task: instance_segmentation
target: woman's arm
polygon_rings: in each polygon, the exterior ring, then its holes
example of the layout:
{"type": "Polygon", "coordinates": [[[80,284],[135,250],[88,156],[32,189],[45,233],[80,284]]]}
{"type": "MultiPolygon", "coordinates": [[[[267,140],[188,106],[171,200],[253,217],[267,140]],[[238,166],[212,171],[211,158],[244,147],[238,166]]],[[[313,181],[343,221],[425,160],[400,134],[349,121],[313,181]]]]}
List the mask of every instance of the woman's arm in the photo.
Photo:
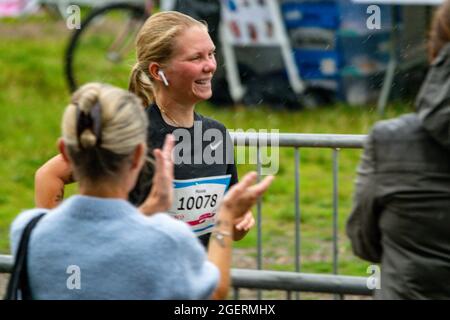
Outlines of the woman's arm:
{"type": "Polygon", "coordinates": [[[41,208],[54,208],[64,199],[64,185],[74,182],[71,166],[63,159],[61,153],[48,161],[35,172],[35,206],[41,208]]]}
{"type": "Polygon", "coordinates": [[[273,176],[269,176],[257,184],[253,185],[257,176],[255,172],[251,172],[245,176],[242,181],[231,187],[225,196],[219,210],[215,226],[210,239],[208,253],[208,259],[218,267],[220,274],[220,278],[218,286],[211,296],[212,299],[223,299],[227,296],[230,284],[231,253],[232,249],[234,227],[234,221],[246,215],[257,200],[267,189],[273,180],[273,176]]]}
{"type": "Polygon", "coordinates": [[[214,264],[219,270],[219,282],[210,299],[219,300],[226,299],[230,284],[230,275],[231,261],[233,229],[232,213],[225,208],[220,210],[216,222],[215,228],[212,232],[208,247],[208,260],[214,264]]]}

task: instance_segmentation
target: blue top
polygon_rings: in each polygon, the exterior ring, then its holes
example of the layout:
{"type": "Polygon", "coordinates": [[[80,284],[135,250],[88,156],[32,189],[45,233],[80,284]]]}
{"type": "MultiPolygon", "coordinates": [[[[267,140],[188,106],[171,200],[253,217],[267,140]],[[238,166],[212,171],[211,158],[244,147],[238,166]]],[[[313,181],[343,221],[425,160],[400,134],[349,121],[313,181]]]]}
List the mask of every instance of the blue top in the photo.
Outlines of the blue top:
{"type": "MultiPolygon", "coordinates": [[[[33,298],[38,299],[208,299],[218,283],[219,275],[218,269],[207,260],[206,253],[199,241],[187,225],[162,213],[147,217],[125,200],[100,198],[77,195],[69,198],[42,218],[33,231],[30,239],[28,260],[30,284],[33,298]]],[[[13,222],[10,235],[13,255],[15,254],[24,226],[35,216],[46,209],[33,209],[21,213],[13,222]]]]}

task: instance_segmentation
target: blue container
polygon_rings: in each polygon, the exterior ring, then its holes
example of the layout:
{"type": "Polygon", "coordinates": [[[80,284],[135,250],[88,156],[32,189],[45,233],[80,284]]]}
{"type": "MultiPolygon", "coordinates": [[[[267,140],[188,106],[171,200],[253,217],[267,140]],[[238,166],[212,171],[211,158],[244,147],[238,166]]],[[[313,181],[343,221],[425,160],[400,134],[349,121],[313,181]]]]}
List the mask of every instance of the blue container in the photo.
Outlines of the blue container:
{"type": "Polygon", "coordinates": [[[288,29],[302,27],[314,27],[334,29],[338,28],[339,24],[339,14],[338,5],[336,2],[327,1],[323,2],[286,2],[281,5],[281,9],[285,24],[288,29]]]}
{"type": "Polygon", "coordinates": [[[378,5],[371,7],[367,5],[358,5],[349,0],[286,0],[281,3],[281,9],[285,25],[288,30],[296,61],[301,77],[307,84],[316,83],[319,87],[324,83],[334,82],[338,85],[337,93],[350,101],[363,101],[359,94],[364,97],[370,97],[377,91],[372,88],[376,78],[383,74],[389,61],[389,53],[390,35],[393,24],[401,22],[400,16],[401,10],[397,10],[398,16],[393,17],[392,7],[385,5],[378,5]],[[368,90],[363,92],[357,86],[365,86],[368,90]],[[379,13],[378,20],[373,19],[379,13]]]}
{"type": "Polygon", "coordinates": [[[317,50],[313,50],[295,49],[294,53],[297,65],[300,71],[300,75],[302,79],[306,80],[333,79],[337,79],[339,74],[340,62],[341,61],[339,53],[337,51],[317,50]]]}

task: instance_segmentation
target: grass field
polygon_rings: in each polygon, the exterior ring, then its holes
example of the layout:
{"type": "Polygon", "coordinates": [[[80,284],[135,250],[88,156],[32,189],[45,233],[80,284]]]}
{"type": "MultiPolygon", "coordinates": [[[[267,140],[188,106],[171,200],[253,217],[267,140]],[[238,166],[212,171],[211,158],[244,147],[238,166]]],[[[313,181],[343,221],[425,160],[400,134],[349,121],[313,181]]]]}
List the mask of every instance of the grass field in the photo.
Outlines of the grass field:
{"type": "MultiPolygon", "coordinates": [[[[56,152],[56,140],[60,131],[60,120],[63,110],[70,98],[63,78],[62,57],[69,31],[62,22],[50,20],[46,16],[39,18],[30,18],[19,21],[0,22],[0,104],[2,111],[0,126],[0,253],[9,253],[8,231],[10,223],[21,210],[33,207],[33,177],[35,170],[56,152]]],[[[352,108],[344,105],[335,105],[315,110],[295,111],[275,111],[263,106],[251,109],[243,107],[217,108],[206,103],[198,106],[198,111],[221,121],[230,129],[277,129],[281,132],[360,134],[367,133],[373,123],[379,119],[373,107],[352,108]]],[[[332,248],[332,150],[301,149],[302,272],[332,272],[331,256],[332,248]]],[[[280,152],[280,167],[276,180],[264,200],[263,211],[263,241],[264,269],[283,270],[294,270],[294,150],[283,148],[280,152]]],[[[342,150],[339,162],[339,251],[340,255],[339,272],[352,275],[365,275],[368,264],[353,256],[344,230],[346,219],[351,209],[354,177],[361,150],[342,150]]],[[[254,229],[245,239],[238,243],[234,258],[234,267],[256,267],[255,258],[256,233],[254,229]]],[[[411,110],[411,106],[405,103],[398,105],[390,105],[386,117],[390,118],[411,110]]],[[[247,165],[238,167],[241,175],[254,167],[247,165]]],[[[71,186],[69,194],[76,192],[76,186],[71,186]]],[[[123,75],[125,82],[129,73],[123,75]]]]}

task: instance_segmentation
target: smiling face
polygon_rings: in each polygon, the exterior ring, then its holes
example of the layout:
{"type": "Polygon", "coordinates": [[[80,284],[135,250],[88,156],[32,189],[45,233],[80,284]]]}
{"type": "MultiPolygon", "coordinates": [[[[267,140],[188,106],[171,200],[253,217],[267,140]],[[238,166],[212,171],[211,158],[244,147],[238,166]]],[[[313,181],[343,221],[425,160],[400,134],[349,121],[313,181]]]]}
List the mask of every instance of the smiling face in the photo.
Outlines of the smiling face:
{"type": "Polygon", "coordinates": [[[164,72],[169,82],[168,88],[173,100],[185,105],[189,104],[193,104],[210,98],[212,94],[211,79],[216,70],[215,47],[206,29],[206,28],[196,26],[187,29],[176,38],[174,54],[172,58],[164,69],[164,72]]]}

